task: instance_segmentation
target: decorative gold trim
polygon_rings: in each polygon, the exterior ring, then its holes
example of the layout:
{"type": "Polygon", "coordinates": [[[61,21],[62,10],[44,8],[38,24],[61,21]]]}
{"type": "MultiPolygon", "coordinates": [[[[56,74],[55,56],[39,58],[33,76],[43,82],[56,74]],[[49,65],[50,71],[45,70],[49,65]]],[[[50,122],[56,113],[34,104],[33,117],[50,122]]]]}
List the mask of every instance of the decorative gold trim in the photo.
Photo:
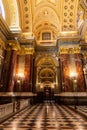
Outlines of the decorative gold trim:
{"type": "Polygon", "coordinates": [[[82,37],[78,35],[76,36],[62,36],[58,37],[58,42],[75,42],[73,41],[77,42],[75,41],[79,42],[81,38],[82,37]]]}
{"type": "Polygon", "coordinates": [[[19,50],[17,54],[21,55],[32,54],[33,56],[34,52],[34,48],[29,48],[21,47],[21,49],[19,50]]]}
{"type": "Polygon", "coordinates": [[[20,50],[20,45],[18,41],[12,40],[8,40],[6,49],[9,50],[17,50],[15,51],[20,50]]]}
{"type": "Polygon", "coordinates": [[[61,47],[59,50],[59,53],[62,54],[69,54],[80,53],[81,48],[80,47],[68,48],[61,47]]]}

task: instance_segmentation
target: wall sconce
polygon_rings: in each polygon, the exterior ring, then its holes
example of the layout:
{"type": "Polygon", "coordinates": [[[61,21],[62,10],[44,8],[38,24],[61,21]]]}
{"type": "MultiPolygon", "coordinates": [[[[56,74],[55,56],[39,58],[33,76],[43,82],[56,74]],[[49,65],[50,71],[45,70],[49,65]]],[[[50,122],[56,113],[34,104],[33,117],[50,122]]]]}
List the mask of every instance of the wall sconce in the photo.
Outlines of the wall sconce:
{"type": "Polygon", "coordinates": [[[78,76],[76,72],[72,71],[70,74],[70,77],[73,83],[73,89],[75,93],[77,90],[77,76],[78,76]]]}
{"type": "Polygon", "coordinates": [[[24,77],[25,77],[23,73],[18,73],[16,76],[17,81],[16,79],[17,85],[17,89],[20,93],[22,91],[22,87],[24,79],[24,77]]]}
{"type": "Polygon", "coordinates": [[[17,76],[19,78],[24,78],[24,76],[25,78],[24,73],[18,73],[17,76]]]}

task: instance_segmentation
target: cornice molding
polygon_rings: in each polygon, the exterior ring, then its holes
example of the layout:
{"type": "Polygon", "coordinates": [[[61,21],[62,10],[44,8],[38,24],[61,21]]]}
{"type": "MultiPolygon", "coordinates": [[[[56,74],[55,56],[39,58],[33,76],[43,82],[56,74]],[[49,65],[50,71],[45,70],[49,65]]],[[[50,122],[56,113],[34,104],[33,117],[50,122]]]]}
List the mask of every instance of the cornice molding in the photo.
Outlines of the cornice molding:
{"type": "Polygon", "coordinates": [[[58,43],[63,42],[74,42],[75,41],[79,42],[81,38],[81,36],[61,36],[57,38],[57,42],[60,42],[58,43]]]}

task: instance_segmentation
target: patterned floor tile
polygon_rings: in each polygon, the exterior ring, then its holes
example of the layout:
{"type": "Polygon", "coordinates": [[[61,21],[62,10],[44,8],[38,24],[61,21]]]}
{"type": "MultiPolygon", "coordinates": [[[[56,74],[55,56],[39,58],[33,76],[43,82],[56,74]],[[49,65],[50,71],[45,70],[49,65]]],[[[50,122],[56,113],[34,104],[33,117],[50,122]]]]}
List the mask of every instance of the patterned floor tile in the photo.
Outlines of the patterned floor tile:
{"type": "Polygon", "coordinates": [[[44,102],[46,103],[36,105],[31,107],[32,108],[27,108],[14,116],[10,118],[6,121],[0,124],[0,130],[87,130],[87,121],[81,113],[80,115],[80,111],[84,112],[84,114],[87,113],[87,109],[86,106],[79,106],[78,109],[79,113],[74,110],[73,108],[73,110],[67,106],[59,106],[58,104],[52,103],[47,102],[49,103],[44,102]]]}

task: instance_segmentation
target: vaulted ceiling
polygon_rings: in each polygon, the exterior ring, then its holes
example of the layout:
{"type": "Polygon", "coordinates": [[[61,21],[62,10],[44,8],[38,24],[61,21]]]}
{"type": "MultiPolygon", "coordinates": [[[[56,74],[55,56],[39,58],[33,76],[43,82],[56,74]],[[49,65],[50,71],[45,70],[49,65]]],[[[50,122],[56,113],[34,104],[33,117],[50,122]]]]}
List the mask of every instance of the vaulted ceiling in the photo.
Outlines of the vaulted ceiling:
{"type": "Polygon", "coordinates": [[[41,34],[44,32],[50,32],[52,36],[52,39],[50,40],[54,40],[59,36],[73,35],[77,35],[81,34],[84,39],[84,35],[87,39],[87,33],[86,29],[87,25],[87,0],[2,0],[2,4],[4,9],[5,17],[5,21],[10,30],[10,31],[13,35],[17,35],[21,37],[21,38],[25,38],[25,39],[31,36],[35,36],[35,37],[37,41],[41,40],[41,34]],[[85,23],[85,26],[82,30],[82,26],[83,22],[85,23]]]}

